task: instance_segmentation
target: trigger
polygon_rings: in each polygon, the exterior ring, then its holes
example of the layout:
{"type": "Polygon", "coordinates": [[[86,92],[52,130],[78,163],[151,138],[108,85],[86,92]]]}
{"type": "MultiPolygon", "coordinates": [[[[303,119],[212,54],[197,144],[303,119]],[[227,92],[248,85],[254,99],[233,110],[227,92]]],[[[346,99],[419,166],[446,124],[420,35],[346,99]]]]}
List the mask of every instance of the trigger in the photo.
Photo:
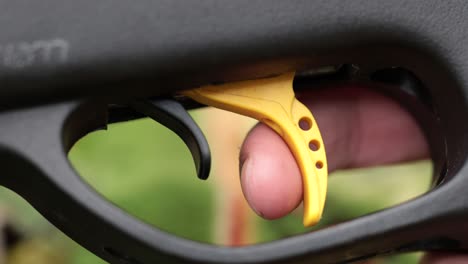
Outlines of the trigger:
{"type": "Polygon", "coordinates": [[[143,100],[137,100],[130,104],[135,110],[153,119],[173,131],[182,139],[189,149],[193,158],[197,172],[198,178],[205,180],[209,176],[211,164],[211,156],[209,146],[204,135],[199,127],[185,109],[180,103],[171,99],[160,99],[155,101],[143,100]]]}
{"type": "Polygon", "coordinates": [[[184,91],[181,93],[203,104],[209,105],[254,118],[266,124],[280,135],[288,146],[294,156],[302,175],[304,194],[304,216],[303,221],[305,226],[315,225],[321,218],[325,202],[327,187],[327,178],[328,172],[324,144],[317,124],[312,114],[308,108],[296,99],[293,88],[294,72],[289,72],[281,75],[267,78],[206,86],[184,91]]]}

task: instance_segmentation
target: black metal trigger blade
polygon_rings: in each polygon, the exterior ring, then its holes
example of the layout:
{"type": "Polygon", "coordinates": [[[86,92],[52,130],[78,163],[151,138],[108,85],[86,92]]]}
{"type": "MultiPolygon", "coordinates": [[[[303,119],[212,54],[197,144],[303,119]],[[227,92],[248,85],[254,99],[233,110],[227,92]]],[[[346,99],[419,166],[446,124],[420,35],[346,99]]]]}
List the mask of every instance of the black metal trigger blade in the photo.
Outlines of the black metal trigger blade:
{"type": "Polygon", "coordinates": [[[209,176],[211,164],[211,156],[208,143],[202,131],[185,109],[179,102],[171,99],[160,99],[155,101],[143,100],[137,100],[130,104],[132,108],[160,123],[174,132],[181,138],[189,149],[193,158],[197,172],[198,178],[205,180],[209,176]]]}

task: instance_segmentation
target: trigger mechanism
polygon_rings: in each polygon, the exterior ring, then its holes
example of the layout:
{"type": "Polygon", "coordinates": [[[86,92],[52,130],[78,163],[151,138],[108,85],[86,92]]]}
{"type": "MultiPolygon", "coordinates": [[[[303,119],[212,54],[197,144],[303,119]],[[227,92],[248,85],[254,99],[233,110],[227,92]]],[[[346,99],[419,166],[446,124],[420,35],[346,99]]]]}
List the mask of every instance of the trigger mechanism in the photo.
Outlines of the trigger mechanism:
{"type": "MultiPolygon", "coordinates": [[[[304,213],[303,222],[305,226],[311,226],[318,223],[322,215],[326,196],[328,171],[324,144],[317,124],[310,110],[296,99],[293,88],[294,73],[290,72],[276,77],[208,86],[182,92],[183,95],[187,96],[200,103],[254,118],[267,125],[279,134],[289,147],[299,167],[302,177],[304,198],[304,213]]],[[[131,105],[133,109],[159,122],[173,131],[185,142],[192,154],[199,179],[206,179],[210,173],[211,157],[208,144],[202,132],[181,104],[171,99],[160,99],[156,101],[141,100],[135,101],[131,105]]]]}
{"type": "Polygon", "coordinates": [[[305,226],[315,225],[321,218],[326,196],[328,171],[324,146],[321,135],[312,113],[299,101],[295,97],[293,86],[294,73],[290,72],[277,77],[208,86],[182,92],[182,94],[191,98],[200,103],[254,118],[266,124],[280,135],[289,147],[301,171],[304,189],[304,215],[303,222],[305,226]]]}

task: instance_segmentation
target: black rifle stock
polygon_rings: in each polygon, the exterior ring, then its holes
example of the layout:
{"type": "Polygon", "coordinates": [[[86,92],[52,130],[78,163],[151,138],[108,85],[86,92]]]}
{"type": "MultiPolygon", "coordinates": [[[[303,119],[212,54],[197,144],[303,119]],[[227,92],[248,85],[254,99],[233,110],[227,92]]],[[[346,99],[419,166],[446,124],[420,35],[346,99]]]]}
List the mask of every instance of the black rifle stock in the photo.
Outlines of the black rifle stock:
{"type": "Polygon", "coordinates": [[[100,257],[112,263],[329,263],[352,261],[387,253],[420,250],[468,250],[468,169],[467,164],[468,138],[468,5],[465,1],[403,0],[318,1],[310,0],[286,1],[215,1],[149,0],[133,2],[118,0],[91,1],[51,0],[2,0],[0,6],[0,159],[4,172],[0,183],[20,194],[51,222],[73,239],[100,257]],[[143,116],[127,107],[134,98],[172,97],[177,91],[208,84],[260,78],[294,70],[304,75],[311,70],[332,65],[354,68],[345,76],[352,81],[372,82],[384,92],[400,101],[416,118],[426,134],[434,164],[434,188],[425,195],[395,207],[315,232],[270,243],[238,248],[229,248],[203,244],[176,237],[142,223],[106,201],[81,181],[67,160],[66,153],[77,140],[87,133],[109,123],[143,116]]]}

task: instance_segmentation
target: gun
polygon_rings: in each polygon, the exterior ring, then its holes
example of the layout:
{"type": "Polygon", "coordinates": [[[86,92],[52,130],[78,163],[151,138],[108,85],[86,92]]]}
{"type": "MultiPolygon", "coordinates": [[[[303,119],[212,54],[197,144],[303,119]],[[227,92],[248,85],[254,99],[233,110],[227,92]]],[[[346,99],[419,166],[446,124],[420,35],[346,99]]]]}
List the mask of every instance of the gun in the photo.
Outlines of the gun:
{"type": "Polygon", "coordinates": [[[329,263],[356,261],[382,254],[424,250],[468,250],[468,233],[464,223],[468,220],[467,122],[468,68],[468,6],[465,1],[403,0],[317,1],[313,0],[281,1],[212,1],[157,0],[133,2],[114,0],[91,1],[51,0],[0,1],[0,132],[0,159],[5,175],[0,178],[0,184],[20,194],[52,223],[75,241],[110,263],[329,263]],[[150,116],[176,131],[189,145],[201,178],[206,177],[209,160],[203,138],[186,118],[184,111],[201,105],[179,96],[179,92],[206,85],[258,79],[279,75],[296,71],[296,79],[313,82],[340,80],[370,82],[381,91],[401,102],[415,117],[427,137],[434,166],[433,187],[427,194],[403,204],[318,231],[269,243],[239,248],[227,248],[191,241],[168,234],[133,218],[105,200],[83,183],[70,165],[66,154],[79,138],[110,123],[150,116]],[[328,67],[338,69],[330,74],[316,74],[328,67]]]}

